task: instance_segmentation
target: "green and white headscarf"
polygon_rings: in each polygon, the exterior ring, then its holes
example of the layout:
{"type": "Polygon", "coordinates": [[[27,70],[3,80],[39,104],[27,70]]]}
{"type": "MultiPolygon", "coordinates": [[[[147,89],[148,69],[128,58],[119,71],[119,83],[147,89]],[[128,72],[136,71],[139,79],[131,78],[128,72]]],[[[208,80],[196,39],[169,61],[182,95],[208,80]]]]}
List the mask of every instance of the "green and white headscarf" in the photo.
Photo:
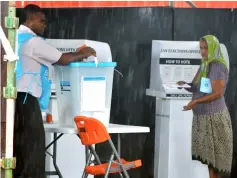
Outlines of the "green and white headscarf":
{"type": "Polygon", "coordinates": [[[218,40],[215,36],[211,35],[209,35],[202,37],[201,40],[205,39],[207,43],[208,47],[208,59],[202,59],[201,62],[201,66],[200,71],[195,81],[195,83],[198,83],[201,79],[203,77],[207,77],[208,72],[209,68],[209,64],[212,62],[219,62],[223,64],[228,68],[225,60],[221,51],[220,44],[218,40]]]}

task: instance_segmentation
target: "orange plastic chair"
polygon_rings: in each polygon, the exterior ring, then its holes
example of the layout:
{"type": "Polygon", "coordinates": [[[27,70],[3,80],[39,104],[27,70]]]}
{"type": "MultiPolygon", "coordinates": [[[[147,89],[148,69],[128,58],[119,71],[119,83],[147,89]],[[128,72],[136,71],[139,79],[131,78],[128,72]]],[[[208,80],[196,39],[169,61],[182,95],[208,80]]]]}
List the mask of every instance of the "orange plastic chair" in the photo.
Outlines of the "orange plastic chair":
{"type": "Polygon", "coordinates": [[[76,116],[74,120],[77,126],[79,134],[80,139],[82,144],[88,147],[89,151],[88,159],[84,171],[82,178],[87,178],[89,174],[92,175],[104,175],[104,178],[107,178],[109,174],[119,173],[121,178],[123,178],[123,174],[126,178],[130,178],[127,172],[127,170],[136,168],[141,167],[142,163],[141,164],[141,160],[137,160],[128,162],[123,159],[121,159],[112,141],[110,136],[107,131],[106,127],[99,121],[93,118],[89,118],[84,116],[76,116]],[[102,164],[97,153],[96,152],[93,146],[93,145],[105,142],[107,141],[111,147],[112,153],[108,162],[109,163],[104,163],[102,164]],[[94,156],[95,160],[92,160],[92,156],[94,156]],[[113,160],[115,156],[116,160],[113,160]],[[96,165],[90,165],[94,163],[96,165]]]}

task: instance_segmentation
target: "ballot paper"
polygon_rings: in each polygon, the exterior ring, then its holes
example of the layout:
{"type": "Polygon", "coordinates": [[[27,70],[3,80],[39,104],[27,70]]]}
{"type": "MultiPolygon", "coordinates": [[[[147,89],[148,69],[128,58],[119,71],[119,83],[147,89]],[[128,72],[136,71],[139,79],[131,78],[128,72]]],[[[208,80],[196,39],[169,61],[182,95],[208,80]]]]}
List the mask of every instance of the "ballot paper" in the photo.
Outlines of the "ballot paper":
{"type": "Polygon", "coordinates": [[[184,88],[191,88],[191,86],[187,84],[181,85],[181,86],[175,83],[167,83],[163,85],[165,86],[163,87],[170,89],[184,88]]]}
{"type": "Polygon", "coordinates": [[[88,58],[83,60],[83,62],[95,62],[96,67],[97,67],[99,62],[98,63],[98,58],[95,56],[89,56],[88,58]]]}
{"type": "Polygon", "coordinates": [[[97,68],[98,65],[98,61],[97,57],[94,57],[94,61],[96,65],[97,68]]]}
{"type": "Polygon", "coordinates": [[[172,87],[175,88],[191,88],[191,86],[187,84],[182,85],[172,84],[172,87]]]}

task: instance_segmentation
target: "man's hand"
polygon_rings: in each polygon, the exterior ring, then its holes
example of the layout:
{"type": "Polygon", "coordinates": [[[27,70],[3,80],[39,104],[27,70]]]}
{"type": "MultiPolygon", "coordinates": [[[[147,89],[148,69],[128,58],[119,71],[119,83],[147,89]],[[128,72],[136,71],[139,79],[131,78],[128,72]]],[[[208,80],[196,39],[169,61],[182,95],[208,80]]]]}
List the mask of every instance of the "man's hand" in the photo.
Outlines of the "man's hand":
{"type": "Polygon", "coordinates": [[[81,49],[80,48],[79,53],[82,53],[85,58],[90,57],[88,56],[94,55],[95,57],[96,53],[95,50],[93,48],[89,47],[85,47],[81,49]]]}
{"type": "Polygon", "coordinates": [[[64,53],[62,55],[58,61],[57,60],[56,64],[61,65],[66,65],[72,62],[80,62],[84,60],[82,59],[89,58],[87,57],[94,55],[92,56],[96,56],[96,53],[94,49],[90,47],[82,46],[82,47],[77,49],[76,52],[64,53]]]}
{"type": "Polygon", "coordinates": [[[86,45],[83,45],[77,49],[76,52],[78,52],[82,49],[86,47],[86,45]]]}
{"type": "MultiPolygon", "coordinates": [[[[96,53],[95,50],[92,48],[91,47],[87,47],[86,45],[84,45],[80,47],[76,50],[76,52],[80,52],[84,54],[87,54],[88,51],[90,50],[88,48],[90,48],[91,50],[94,50],[94,52],[91,52],[91,54],[89,56],[85,56],[86,59],[87,57],[91,56],[91,55],[96,56],[96,53]],[[87,52],[84,52],[84,50],[87,52]],[[87,48],[87,49],[86,48],[87,48]]],[[[90,53],[90,52],[89,53],[90,53]]]]}

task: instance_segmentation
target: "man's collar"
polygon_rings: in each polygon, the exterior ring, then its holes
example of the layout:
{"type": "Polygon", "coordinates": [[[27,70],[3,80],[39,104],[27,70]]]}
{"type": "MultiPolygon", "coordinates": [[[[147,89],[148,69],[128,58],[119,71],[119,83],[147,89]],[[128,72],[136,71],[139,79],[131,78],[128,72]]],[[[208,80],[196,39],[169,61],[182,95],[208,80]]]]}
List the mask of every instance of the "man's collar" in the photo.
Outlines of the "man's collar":
{"type": "Polygon", "coordinates": [[[30,33],[36,35],[31,29],[24,25],[20,25],[19,29],[18,30],[19,33],[30,33]]]}

